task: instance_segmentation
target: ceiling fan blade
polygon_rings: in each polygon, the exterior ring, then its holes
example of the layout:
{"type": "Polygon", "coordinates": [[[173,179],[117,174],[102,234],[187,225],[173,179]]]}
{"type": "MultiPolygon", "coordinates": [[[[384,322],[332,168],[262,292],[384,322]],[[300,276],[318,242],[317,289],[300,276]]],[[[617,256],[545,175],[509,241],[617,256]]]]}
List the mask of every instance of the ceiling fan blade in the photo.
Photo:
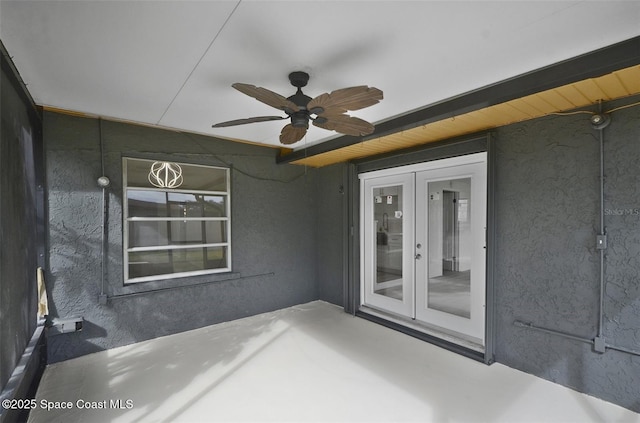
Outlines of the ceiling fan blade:
{"type": "Polygon", "coordinates": [[[247,124],[252,123],[287,119],[289,116],[263,116],[261,117],[255,117],[243,119],[239,119],[218,123],[211,126],[214,128],[233,126],[247,124]]]}
{"type": "Polygon", "coordinates": [[[295,127],[291,124],[287,124],[282,130],[280,136],[280,142],[286,145],[293,144],[301,140],[305,135],[308,129],[304,127],[295,127]]]}
{"type": "Polygon", "coordinates": [[[243,93],[277,109],[282,110],[289,114],[299,111],[299,107],[294,103],[283,96],[267,89],[249,84],[239,83],[233,83],[232,87],[243,93]]]}
{"type": "Polygon", "coordinates": [[[340,113],[344,113],[348,110],[356,110],[371,106],[378,103],[383,97],[383,92],[375,87],[361,86],[340,89],[327,93],[322,94],[311,100],[307,105],[307,109],[313,113],[319,114],[323,112],[314,112],[313,109],[320,108],[324,111],[328,111],[340,113]]]}
{"type": "Polygon", "coordinates": [[[321,128],[335,131],[343,134],[355,136],[361,136],[371,134],[375,128],[373,124],[356,117],[352,117],[345,114],[339,114],[333,115],[318,117],[313,121],[313,125],[321,128]]]}

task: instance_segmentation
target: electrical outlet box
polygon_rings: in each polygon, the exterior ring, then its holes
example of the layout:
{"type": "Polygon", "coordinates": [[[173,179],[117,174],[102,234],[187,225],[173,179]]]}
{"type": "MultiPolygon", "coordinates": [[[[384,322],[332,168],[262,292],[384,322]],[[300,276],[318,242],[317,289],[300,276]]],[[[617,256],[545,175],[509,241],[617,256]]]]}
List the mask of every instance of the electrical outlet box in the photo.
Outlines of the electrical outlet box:
{"type": "Polygon", "coordinates": [[[597,235],[597,241],[596,246],[598,250],[603,250],[607,248],[607,236],[605,235],[597,235]]]}
{"type": "Polygon", "coordinates": [[[49,335],[57,335],[65,333],[77,332],[82,330],[84,321],[83,317],[70,317],[72,318],[58,319],[53,320],[51,327],[49,329],[49,335]]]}
{"type": "Polygon", "coordinates": [[[606,343],[604,337],[595,337],[594,340],[594,351],[598,352],[599,353],[605,353],[606,351],[606,343]]]}

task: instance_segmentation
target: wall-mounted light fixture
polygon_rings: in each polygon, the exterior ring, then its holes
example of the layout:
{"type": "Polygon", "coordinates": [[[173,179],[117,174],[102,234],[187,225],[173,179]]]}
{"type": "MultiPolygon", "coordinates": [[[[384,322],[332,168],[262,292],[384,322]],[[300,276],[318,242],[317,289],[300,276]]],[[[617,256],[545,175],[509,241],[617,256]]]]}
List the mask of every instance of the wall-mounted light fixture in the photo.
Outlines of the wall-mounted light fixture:
{"type": "Polygon", "coordinates": [[[97,183],[99,187],[104,188],[108,187],[110,185],[110,181],[108,177],[104,176],[102,176],[97,179],[97,183]]]}
{"type": "Polygon", "coordinates": [[[148,176],[149,182],[154,186],[160,188],[177,188],[182,185],[183,181],[182,172],[182,168],[177,163],[156,161],[151,166],[148,176]]]}
{"type": "Polygon", "coordinates": [[[599,129],[597,130],[604,129],[610,123],[610,119],[608,115],[600,113],[601,114],[593,114],[590,118],[590,122],[592,125],[594,129],[599,129]]]}

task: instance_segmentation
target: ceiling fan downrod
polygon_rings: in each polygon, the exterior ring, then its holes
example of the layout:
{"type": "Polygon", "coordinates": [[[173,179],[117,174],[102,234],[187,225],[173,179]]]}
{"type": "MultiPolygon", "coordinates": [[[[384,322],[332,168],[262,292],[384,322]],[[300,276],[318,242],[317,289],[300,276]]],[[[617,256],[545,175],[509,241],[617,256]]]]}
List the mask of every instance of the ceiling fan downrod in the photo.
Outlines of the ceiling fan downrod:
{"type": "Polygon", "coordinates": [[[287,98],[289,100],[296,104],[301,109],[298,111],[290,114],[292,126],[299,128],[308,128],[309,126],[310,113],[307,109],[307,105],[312,98],[303,93],[301,88],[307,85],[310,76],[305,72],[299,71],[294,71],[289,74],[289,79],[292,85],[298,89],[295,94],[287,98]]]}

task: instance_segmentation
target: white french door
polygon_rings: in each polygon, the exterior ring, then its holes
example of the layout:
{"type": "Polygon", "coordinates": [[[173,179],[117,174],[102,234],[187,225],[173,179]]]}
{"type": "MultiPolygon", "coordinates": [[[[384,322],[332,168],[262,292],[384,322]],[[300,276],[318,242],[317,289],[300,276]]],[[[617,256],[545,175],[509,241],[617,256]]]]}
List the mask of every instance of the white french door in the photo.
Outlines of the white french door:
{"type": "Polygon", "coordinates": [[[412,174],[399,174],[366,179],[364,183],[366,199],[365,218],[368,222],[364,234],[364,251],[367,258],[364,274],[368,282],[363,293],[365,303],[402,316],[412,316],[414,307],[414,284],[413,243],[414,179],[412,174]]]}
{"type": "Polygon", "coordinates": [[[486,208],[486,152],[469,155],[398,168],[361,174],[362,294],[361,300],[363,305],[406,318],[429,327],[434,327],[484,346],[486,275],[485,252],[486,208]]]}

